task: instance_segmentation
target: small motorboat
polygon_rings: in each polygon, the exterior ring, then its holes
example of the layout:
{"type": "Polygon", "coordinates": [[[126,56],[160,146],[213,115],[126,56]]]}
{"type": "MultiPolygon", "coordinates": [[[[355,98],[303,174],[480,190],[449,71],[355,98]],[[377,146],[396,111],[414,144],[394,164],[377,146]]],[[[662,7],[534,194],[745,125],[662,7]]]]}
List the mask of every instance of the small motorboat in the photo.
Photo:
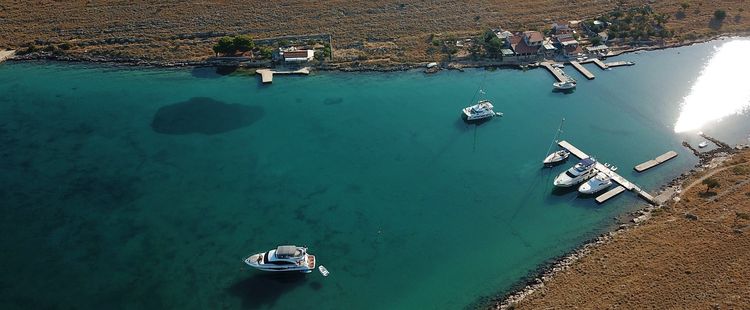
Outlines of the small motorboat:
{"type": "Polygon", "coordinates": [[[698,144],[699,148],[704,148],[708,146],[708,145],[707,141],[704,141],[698,144]]]}
{"type": "Polygon", "coordinates": [[[495,116],[496,114],[493,109],[494,107],[489,100],[480,100],[478,103],[472,106],[464,108],[462,111],[462,117],[467,121],[474,121],[483,119],[495,116]]]}
{"type": "Polygon", "coordinates": [[[252,255],[243,260],[244,262],[251,267],[264,271],[279,272],[294,272],[311,273],[315,268],[315,256],[307,253],[307,248],[293,245],[283,245],[269,251],[252,255]]]}
{"type": "Polygon", "coordinates": [[[321,264],[318,268],[319,272],[325,277],[327,277],[330,273],[327,269],[327,268],[322,265],[321,264]]]}
{"type": "Polygon", "coordinates": [[[543,160],[543,164],[546,165],[552,165],[563,161],[569,158],[570,153],[567,149],[563,149],[557,151],[550,154],[543,160]]]}
{"type": "Polygon", "coordinates": [[[576,87],[576,82],[572,80],[567,80],[569,81],[561,82],[557,82],[553,83],[553,88],[556,90],[568,90],[572,89],[576,87]]]}
{"type": "Polygon", "coordinates": [[[613,166],[610,167],[611,171],[617,171],[618,167],[613,165],[613,166]]]}
{"type": "Polygon", "coordinates": [[[612,183],[611,178],[606,174],[602,172],[598,172],[596,176],[580,186],[578,189],[579,192],[583,194],[594,194],[609,187],[612,183]]]}

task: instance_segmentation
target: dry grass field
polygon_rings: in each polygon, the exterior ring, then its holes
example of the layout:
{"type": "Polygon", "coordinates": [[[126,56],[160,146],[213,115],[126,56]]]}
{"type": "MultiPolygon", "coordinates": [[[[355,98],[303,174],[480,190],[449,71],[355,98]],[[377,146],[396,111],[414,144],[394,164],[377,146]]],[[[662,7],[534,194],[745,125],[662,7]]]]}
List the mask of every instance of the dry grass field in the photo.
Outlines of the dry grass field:
{"type": "Polygon", "coordinates": [[[596,247],[567,270],[557,274],[547,284],[514,307],[518,309],[750,309],[750,200],[750,152],[746,151],[720,167],[686,180],[681,200],[660,210],[646,223],[614,236],[612,240],[596,247]],[[720,187],[710,189],[701,181],[707,177],[717,180],[720,187]]]}
{"type": "MultiPolygon", "coordinates": [[[[551,22],[590,18],[612,10],[619,2],[603,0],[581,0],[567,1],[545,0],[516,1],[504,0],[482,0],[452,1],[442,0],[396,1],[392,0],[374,1],[342,0],[320,1],[202,1],[152,0],[136,1],[114,0],[94,1],[70,0],[64,1],[8,0],[0,2],[0,48],[23,48],[31,43],[42,49],[48,45],[71,44],[67,54],[107,55],[166,61],[198,60],[212,55],[211,47],[221,35],[250,34],[257,38],[324,33],[333,34],[335,56],[339,60],[355,58],[381,59],[396,62],[410,62],[437,59],[440,55],[427,53],[432,35],[438,38],[473,36],[490,27],[501,26],[508,30],[545,29],[551,22]]],[[[655,11],[668,13],[672,17],[667,24],[677,31],[676,39],[703,37],[715,34],[750,30],[750,6],[743,0],[729,0],[711,1],[687,0],[683,1],[651,1],[655,11]],[[717,7],[726,10],[727,18],[719,25],[711,24],[712,14],[717,7]],[[681,10],[679,3],[689,4],[687,9],[681,10]]],[[[622,0],[622,6],[644,5],[648,1],[622,0]]]]}

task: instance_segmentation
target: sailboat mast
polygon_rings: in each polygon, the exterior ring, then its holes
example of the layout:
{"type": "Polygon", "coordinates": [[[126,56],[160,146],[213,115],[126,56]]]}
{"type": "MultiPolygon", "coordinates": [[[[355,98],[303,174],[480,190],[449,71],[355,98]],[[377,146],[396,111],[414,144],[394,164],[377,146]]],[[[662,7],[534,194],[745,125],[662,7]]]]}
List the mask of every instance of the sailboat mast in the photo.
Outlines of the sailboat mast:
{"type": "Polygon", "coordinates": [[[550,152],[553,146],[557,141],[558,143],[559,136],[562,132],[562,128],[565,120],[565,118],[563,117],[555,135],[548,149],[547,154],[550,154],[550,152]]]}

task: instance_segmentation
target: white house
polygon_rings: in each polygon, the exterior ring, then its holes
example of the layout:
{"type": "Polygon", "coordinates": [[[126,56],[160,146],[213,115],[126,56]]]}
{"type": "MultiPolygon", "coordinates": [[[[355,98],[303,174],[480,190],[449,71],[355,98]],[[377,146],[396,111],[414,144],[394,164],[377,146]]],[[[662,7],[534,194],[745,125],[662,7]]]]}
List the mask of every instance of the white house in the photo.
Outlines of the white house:
{"type": "Polygon", "coordinates": [[[306,50],[300,50],[286,51],[282,53],[285,62],[307,62],[313,60],[314,56],[314,50],[308,49],[306,50]]]}

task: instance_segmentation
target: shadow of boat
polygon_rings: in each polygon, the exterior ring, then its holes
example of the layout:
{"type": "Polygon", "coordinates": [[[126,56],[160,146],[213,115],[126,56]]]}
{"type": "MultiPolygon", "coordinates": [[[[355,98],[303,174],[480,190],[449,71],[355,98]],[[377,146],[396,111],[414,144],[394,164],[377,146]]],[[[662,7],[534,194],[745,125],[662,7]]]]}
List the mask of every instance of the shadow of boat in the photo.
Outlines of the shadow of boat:
{"type": "Polygon", "coordinates": [[[578,184],[573,186],[567,187],[560,187],[556,186],[551,190],[552,195],[558,196],[562,196],[575,192],[576,192],[577,194],[579,185],[578,184]]]}
{"type": "Polygon", "coordinates": [[[228,293],[241,299],[241,305],[243,309],[254,309],[263,308],[266,306],[273,306],[278,299],[285,294],[308,282],[306,274],[300,273],[259,273],[236,282],[227,288],[228,293]]]}

